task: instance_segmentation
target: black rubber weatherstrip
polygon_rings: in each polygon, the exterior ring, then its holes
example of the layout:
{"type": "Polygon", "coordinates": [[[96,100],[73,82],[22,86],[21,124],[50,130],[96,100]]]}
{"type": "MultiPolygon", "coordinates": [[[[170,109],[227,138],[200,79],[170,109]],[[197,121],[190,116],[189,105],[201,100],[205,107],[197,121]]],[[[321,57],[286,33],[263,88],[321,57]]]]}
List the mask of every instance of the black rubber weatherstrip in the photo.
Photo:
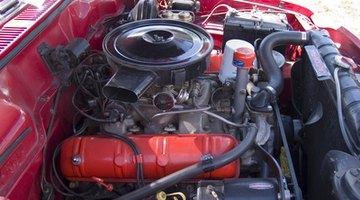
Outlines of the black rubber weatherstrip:
{"type": "Polygon", "coordinates": [[[31,131],[32,130],[31,127],[27,127],[16,139],[0,156],[0,164],[2,164],[9,156],[14,150],[23,140],[31,131]]]}
{"type": "Polygon", "coordinates": [[[44,30],[66,7],[73,1],[71,0],[66,0],[58,6],[54,11],[50,13],[48,17],[36,27],[33,31],[29,33],[29,35],[24,38],[18,45],[14,47],[14,49],[9,52],[5,57],[0,60],[0,70],[6,66],[15,56],[23,50],[23,48],[27,46],[34,38],[38,36],[38,34],[44,30]]]}

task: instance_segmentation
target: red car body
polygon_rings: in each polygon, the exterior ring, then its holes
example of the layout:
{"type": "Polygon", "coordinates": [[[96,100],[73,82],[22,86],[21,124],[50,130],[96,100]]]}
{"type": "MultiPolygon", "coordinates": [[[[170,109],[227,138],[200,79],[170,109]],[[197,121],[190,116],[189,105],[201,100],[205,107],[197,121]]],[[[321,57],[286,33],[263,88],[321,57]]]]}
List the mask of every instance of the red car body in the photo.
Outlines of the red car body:
{"type": "MultiPolygon", "coordinates": [[[[105,19],[122,13],[125,9],[133,6],[134,1],[130,0],[87,1],[77,0],[73,1],[67,0],[46,0],[42,9],[29,5],[16,16],[0,26],[0,139],[0,197],[16,200],[25,199],[41,199],[41,189],[40,178],[42,173],[41,169],[44,159],[49,159],[49,154],[43,153],[44,145],[49,142],[47,152],[52,152],[58,142],[66,137],[66,132],[70,133],[72,124],[70,116],[74,115],[69,96],[68,90],[60,101],[59,108],[54,122],[50,122],[55,97],[60,85],[41,58],[38,52],[38,46],[45,42],[52,46],[63,45],[76,38],[85,36],[90,29],[95,27],[105,19]],[[53,123],[53,130],[48,132],[49,123],[53,123]],[[51,131],[51,135],[46,134],[51,131]]],[[[289,23],[298,30],[306,31],[316,27],[311,21],[312,12],[306,8],[286,2],[265,0],[254,0],[252,1],[234,1],[230,4],[240,8],[251,8],[255,5],[261,8],[270,8],[297,12],[303,15],[288,15],[289,23]]],[[[340,49],[342,54],[353,58],[355,62],[360,63],[360,40],[345,28],[342,27],[336,30],[326,27],[335,43],[341,44],[340,49]]],[[[215,44],[215,48],[221,48],[222,36],[222,23],[214,19],[203,27],[212,34],[215,44]]],[[[197,15],[208,14],[220,0],[204,0],[200,11],[197,15]]],[[[101,49],[103,30],[97,30],[90,41],[91,47],[95,49],[101,49]]],[[[288,77],[284,69],[285,77],[288,77]]]]}

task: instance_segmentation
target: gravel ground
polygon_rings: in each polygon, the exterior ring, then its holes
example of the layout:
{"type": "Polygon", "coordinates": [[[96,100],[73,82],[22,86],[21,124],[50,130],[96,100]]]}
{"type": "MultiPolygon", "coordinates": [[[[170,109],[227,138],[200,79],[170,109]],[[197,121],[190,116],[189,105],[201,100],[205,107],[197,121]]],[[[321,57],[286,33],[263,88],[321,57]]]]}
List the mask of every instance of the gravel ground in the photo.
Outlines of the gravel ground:
{"type": "Polygon", "coordinates": [[[289,2],[301,5],[308,8],[314,12],[313,20],[317,25],[322,26],[337,28],[340,26],[344,26],[360,38],[360,0],[284,0],[289,2]]]}

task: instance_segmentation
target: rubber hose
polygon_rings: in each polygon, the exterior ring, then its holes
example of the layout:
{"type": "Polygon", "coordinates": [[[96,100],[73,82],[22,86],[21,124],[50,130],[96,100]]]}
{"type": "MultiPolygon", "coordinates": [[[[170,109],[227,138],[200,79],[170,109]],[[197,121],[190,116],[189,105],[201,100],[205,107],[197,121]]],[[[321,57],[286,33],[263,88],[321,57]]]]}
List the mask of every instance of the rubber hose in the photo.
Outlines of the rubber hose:
{"type": "Polygon", "coordinates": [[[307,32],[287,31],[282,32],[276,32],[271,34],[264,38],[260,45],[258,52],[258,57],[264,71],[268,79],[268,86],[265,88],[269,91],[274,95],[279,95],[283,89],[284,83],[283,77],[280,69],[275,60],[273,56],[272,51],[277,46],[290,44],[295,45],[303,45],[309,43],[310,39],[310,34],[307,32]]]}

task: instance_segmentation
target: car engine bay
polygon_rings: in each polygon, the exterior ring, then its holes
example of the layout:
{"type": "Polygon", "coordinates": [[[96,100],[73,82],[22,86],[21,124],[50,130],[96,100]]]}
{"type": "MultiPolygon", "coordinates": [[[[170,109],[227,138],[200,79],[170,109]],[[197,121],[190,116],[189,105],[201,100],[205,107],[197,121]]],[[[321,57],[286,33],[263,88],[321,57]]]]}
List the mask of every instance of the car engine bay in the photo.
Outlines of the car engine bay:
{"type": "Polygon", "coordinates": [[[92,26],[86,36],[77,38],[64,45],[41,44],[37,50],[43,61],[57,80],[60,86],[55,98],[48,132],[52,131],[52,123],[58,110],[74,109],[74,115],[65,117],[71,121],[73,132],[62,135],[64,140],[53,146],[45,146],[44,152],[49,158],[43,160],[41,182],[43,199],[140,199],[175,200],[197,199],[201,200],[262,199],[360,199],[360,190],[358,186],[360,163],[360,85],[357,70],[358,66],[352,58],[342,55],[326,30],[320,29],[308,21],[313,30],[305,31],[297,25],[296,17],[298,13],[254,5],[243,9],[225,1],[202,15],[204,1],[186,0],[139,0],[132,8],[92,26]],[[60,107],[59,102],[64,93],[70,94],[71,108],[60,107]],[[101,48],[94,48],[92,42],[96,37],[101,43],[101,48]]]}

